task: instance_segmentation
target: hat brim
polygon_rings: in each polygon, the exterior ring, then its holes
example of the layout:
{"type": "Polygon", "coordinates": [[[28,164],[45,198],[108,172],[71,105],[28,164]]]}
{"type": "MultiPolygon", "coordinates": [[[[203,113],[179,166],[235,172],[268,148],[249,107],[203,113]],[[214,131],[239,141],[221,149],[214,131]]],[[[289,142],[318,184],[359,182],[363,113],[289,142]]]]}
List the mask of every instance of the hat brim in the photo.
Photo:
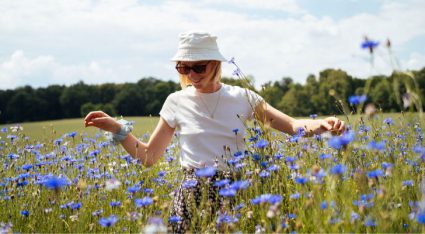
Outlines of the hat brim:
{"type": "Polygon", "coordinates": [[[228,60],[219,52],[217,51],[213,51],[194,53],[189,51],[179,50],[171,59],[171,61],[197,61],[214,60],[224,62],[228,60]]]}

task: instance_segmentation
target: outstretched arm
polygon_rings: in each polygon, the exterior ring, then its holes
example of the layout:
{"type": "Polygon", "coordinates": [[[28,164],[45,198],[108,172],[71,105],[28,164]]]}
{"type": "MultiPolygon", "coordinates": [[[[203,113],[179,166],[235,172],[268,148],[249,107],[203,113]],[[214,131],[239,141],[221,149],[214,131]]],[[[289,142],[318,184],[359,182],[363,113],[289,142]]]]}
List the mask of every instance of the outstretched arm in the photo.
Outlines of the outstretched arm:
{"type": "Polygon", "coordinates": [[[298,128],[303,128],[307,136],[311,136],[315,134],[321,134],[327,131],[331,132],[333,134],[342,134],[345,130],[345,125],[344,121],[342,121],[335,117],[330,117],[323,119],[296,119],[289,116],[276,109],[267,103],[263,102],[256,106],[255,110],[259,120],[275,129],[292,135],[296,134],[298,128]]]}
{"type": "Polygon", "coordinates": [[[135,137],[131,134],[123,141],[121,143],[125,150],[131,155],[135,158],[140,159],[145,166],[149,167],[155,164],[161,157],[164,153],[167,147],[171,141],[174,133],[175,128],[171,128],[161,117],[147,144],[140,141],[135,137]]]}
{"type": "MultiPolygon", "coordinates": [[[[133,158],[140,159],[143,165],[149,167],[155,164],[160,158],[164,153],[173,136],[175,129],[170,127],[161,117],[147,144],[139,140],[130,133],[121,143],[124,148],[133,158]]],[[[121,127],[121,125],[113,118],[109,116],[105,113],[101,111],[95,111],[88,114],[85,119],[85,127],[94,126],[106,131],[109,131],[113,133],[118,133],[121,127]]]]}

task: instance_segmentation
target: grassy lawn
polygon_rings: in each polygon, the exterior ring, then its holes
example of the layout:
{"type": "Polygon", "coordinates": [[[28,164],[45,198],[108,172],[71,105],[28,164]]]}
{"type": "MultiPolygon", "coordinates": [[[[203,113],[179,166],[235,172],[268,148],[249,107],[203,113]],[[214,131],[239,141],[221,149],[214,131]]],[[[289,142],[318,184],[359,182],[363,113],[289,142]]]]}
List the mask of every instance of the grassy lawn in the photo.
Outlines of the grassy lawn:
{"type": "MultiPolygon", "coordinates": [[[[86,133],[90,136],[93,136],[100,131],[93,127],[85,128],[83,118],[78,118],[76,119],[50,120],[48,121],[34,122],[22,123],[21,126],[23,127],[26,134],[31,139],[35,139],[43,141],[47,139],[51,138],[55,139],[67,133],[74,131],[79,134],[86,133]]],[[[127,120],[135,121],[135,125],[134,132],[136,136],[141,136],[146,133],[151,133],[154,129],[156,125],[159,118],[157,117],[128,117],[127,120]]],[[[0,128],[13,126],[15,124],[8,124],[6,125],[0,125],[0,128]]]]}

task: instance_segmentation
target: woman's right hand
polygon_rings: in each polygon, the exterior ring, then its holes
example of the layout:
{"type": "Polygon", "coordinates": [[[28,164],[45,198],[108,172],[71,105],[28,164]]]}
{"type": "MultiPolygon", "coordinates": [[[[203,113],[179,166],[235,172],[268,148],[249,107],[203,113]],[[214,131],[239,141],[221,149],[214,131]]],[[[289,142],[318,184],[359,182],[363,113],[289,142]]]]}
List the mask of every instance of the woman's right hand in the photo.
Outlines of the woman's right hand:
{"type": "Polygon", "coordinates": [[[113,133],[117,133],[121,130],[121,125],[113,118],[108,115],[102,111],[93,111],[88,114],[87,115],[84,120],[85,122],[85,127],[93,126],[101,129],[105,131],[108,131],[113,133]]]}

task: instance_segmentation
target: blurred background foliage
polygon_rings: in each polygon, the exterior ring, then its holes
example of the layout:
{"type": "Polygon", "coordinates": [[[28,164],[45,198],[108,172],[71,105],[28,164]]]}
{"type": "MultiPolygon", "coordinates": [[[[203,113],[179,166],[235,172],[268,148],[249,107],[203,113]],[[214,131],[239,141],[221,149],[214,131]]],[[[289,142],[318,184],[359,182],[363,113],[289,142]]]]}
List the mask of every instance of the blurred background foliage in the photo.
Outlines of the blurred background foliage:
{"type": "MultiPolygon", "coordinates": [[[[103,110],[113,116],[119,115],[126,116],[157,116],[167,95],[180,89],[180,85],[173,81],[166,81],[152,77],[141,78],[137,83],[124,83],[120,84],[108,83],[97,85],[89,85],[81,81],[71,86],[51,85],[47,87],[35,88],[30,86],[20,87],[13,90],[0,90],[0,123],[10,123],[75,118],[79,118],[86,115],[91,110],[103,110]]],[[[425,104],[425,67],[420,70],[407,73],[395,72],[389,76],[373,76],[367,79],[356,78],[339,69],[327,69],[320,72],[318,76],[309,75],[304,84],[296,83],[289,77],[284,77],[277,81],[271,81],[262,85],[260,90],[256,90],[265,100],[278,109],[292,116],[307,116],[311,114],[325,115],[339,115],[344,112],[349,113],[359,111],[349,105],[348,96],[367,94],[365,105],[372,103],[382,112],[398,112],[406,110],[417,111],[419,107],[410,103],[405,94],[409,93],[410,86],[420,88],[409,97],[421,100],[421,105],[425,104]]],[[[244,86],[244,81],[227,77],[223,77],[221,82],[234,85],[244,86]]],[[[246,77],[253,82],[255,78],[251,76],[246,77]]]]}

